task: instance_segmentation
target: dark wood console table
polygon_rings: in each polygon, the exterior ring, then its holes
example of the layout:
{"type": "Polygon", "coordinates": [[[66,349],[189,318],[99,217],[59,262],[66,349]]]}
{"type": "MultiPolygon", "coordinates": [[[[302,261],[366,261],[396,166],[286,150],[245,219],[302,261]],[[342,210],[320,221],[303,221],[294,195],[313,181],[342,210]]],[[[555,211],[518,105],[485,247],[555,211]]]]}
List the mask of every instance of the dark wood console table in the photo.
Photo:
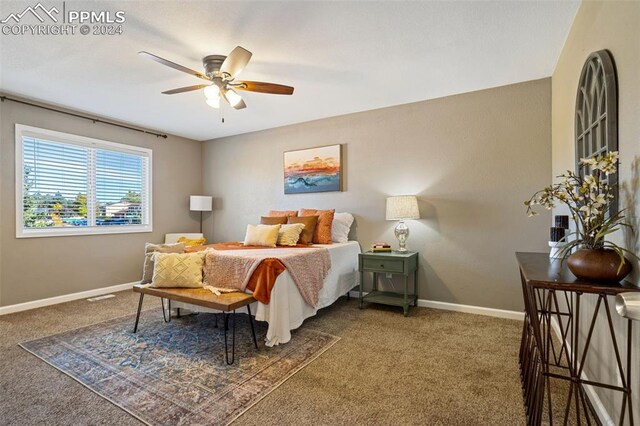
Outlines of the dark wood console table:
{"type": "Polygon", "coordinates": [[[519,359],[524,401],[529,425],[552,424],[560,418],[563,424],[600,424],[599,419],[584,389],[584,385],[607,388],[622,393],[619,424],[634,424],[634,409],[631,396],[632,320],[628,318],[626,344],[617,341],[608,298],[623,292],[640,292],[639,288],[627,282],[617,283],[603,283],[582,281],[576,278],[560,260],[550,259],[545,253],[516,253],[520,270],[525,308],[525,315],[519,359]],[[604,311],[610,340],[616,359],[616,369],[619,375],[618,382],[604,383],[585,379],[583,369],[600,310],[604,311]],[[557,402],[552,403],[552,380],[568,381],[568,394],[559,406],[557,402]],[[580,303],[582,294],[592,294],[598,297],[593,312],[582,313],[580,303]],[[590,327],[583,343],[581,339],[580,315],[588,315],[590,327]],[[554,321],[560,334],[560,339],[553,339],[554,321]],[[624,362],[620,355],[626,353],[624,362]]]}

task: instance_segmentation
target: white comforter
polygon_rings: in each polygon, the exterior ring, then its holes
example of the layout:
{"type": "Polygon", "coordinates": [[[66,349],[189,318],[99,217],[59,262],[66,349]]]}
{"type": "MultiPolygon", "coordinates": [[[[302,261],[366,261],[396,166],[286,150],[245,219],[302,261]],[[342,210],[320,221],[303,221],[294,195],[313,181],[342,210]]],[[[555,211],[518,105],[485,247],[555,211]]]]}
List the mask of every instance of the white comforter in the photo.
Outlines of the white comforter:
{"type": "MultiPolygon", "coordinates": [[[[326,278],[322,289],[319,294],[318,304],[315,308],[306,304],[301,295],[289,272],[285,271],[278,276],[271,294],[270,303],[266,305],[259,302],[252,304],[252,311],[255,315],[256,320],[269,322],[266,340],[266,346],[272,346],[288,342],[291,338],[291,331],[299,327],[305,319],[315,315],[318,310],[330,305],[358,284],[358,254],[360,250],[359,242],[351,241],[346,243],[336,243],[329,245],[317,245],[313,246],[328,248],[331,259],[331,268],[326,278]]],[[[201,312],[215,312],[217,311],[177,302],[172,302],[172,307],[178,307],[201,312]]]]}

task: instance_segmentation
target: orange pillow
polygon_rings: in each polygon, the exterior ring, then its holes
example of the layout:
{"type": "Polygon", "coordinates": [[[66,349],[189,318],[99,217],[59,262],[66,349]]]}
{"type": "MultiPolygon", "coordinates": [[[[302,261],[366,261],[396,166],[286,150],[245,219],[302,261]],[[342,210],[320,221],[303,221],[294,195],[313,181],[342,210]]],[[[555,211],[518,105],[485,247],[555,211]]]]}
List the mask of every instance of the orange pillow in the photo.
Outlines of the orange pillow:
{"type": "Polygon", "coordinates": [[[298,243],[301,244],[313,244],[313,237],[316,226],[317,226],[318,216],[308,216],[304,217],[291,217],[287,218],[288,224],[303,223],[305,226],[300,235],[298,243]]]}
{"type": "Polygon", "coordinates": [[[279,225],[287,224],[288,217],[282,216],[262,216],[260,222],[260,224],[269,225],[274,225],[281,224],[279,225]]]}
{"type": "Polygon", "coordinates": [[[268,214],[266,215],[269,217],[297,217],[298,215],[298,211],[294,210],[283,210],[285,211],[270,210],[268,214]]]}
{"type": "Polygon", "coordinates": [[[313,243],[320,244],[332,244],[332,226],[335,210],[336,209],[327,210],[305,209],[300,209],[300,216],[319,216],[318,222],[313,235],[313,243]]]}

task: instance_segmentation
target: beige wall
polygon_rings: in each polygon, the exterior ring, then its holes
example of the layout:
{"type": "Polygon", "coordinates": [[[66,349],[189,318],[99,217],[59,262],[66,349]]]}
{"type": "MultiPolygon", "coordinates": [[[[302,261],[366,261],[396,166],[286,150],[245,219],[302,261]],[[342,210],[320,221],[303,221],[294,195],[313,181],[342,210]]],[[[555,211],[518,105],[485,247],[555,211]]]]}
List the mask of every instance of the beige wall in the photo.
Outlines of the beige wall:
{"type": "Polygon", "coordinates": [[[215,197],[214,218],[206,223],[210,235],[217,241],[242,239],[247,223],[256,223],[268,209],[330,208],[354,213],[356,220],[354,236],[364,248],[379,239],[398,244],[393,234],[395,223],[384,221],[385,199],[389,195],[418,194],[423,220],[408,222],[411,232],[408,247],[420,252],[420,298],[441,301],[513,310],[522,310],[520,286],[514,251],[544,251],[548,235],[548,217],[527,219],[522,201],[536,190],[548,184],[551,164],[550,139],[550,80],[545,79],[466,94],[326,119],[210,141],[204,147],[204,190],[215,197]],[[344,144],[345,187],[342,193],[283,195],[283,151],[337,143],[344,144]]]}
{"type": "Polygon", "coordinates": [[[162,241],[166,232],[198,232],[200,217],[189,213],[188,196],[201,192],[201,142],[170,136],[166,139],[105,125],[7,101],[0,103],[0,249],[0,307],[9,305],[140,280],[143,257],[143,248],[146,241],[162,241]],[[147,233],[15,239],[15,123],[28,125],[110,141],[145,147],[153,149],[153,233],[147,233]]]}
{"type": "MultiPolygon", "coordinates": [[[[622,185],[631,183],[631,163],[640,156],[640,2],[599,2],[585,1],[580,7],[552,78],[552,103],[553,177],[574,166],[574,117],[576,93],[582,66],[590,53],[602,49],[610,49],[615,61],[618,75],[619,115],[620,180],[622,185]]],[[[606,317],[600,315],[601,326],[592,343],[596,350],[587,361],[586,372],[591,379],[607,379],[616,384],[614,352],[609,349],[610,342],[604,331],[606,317]]],[[[640,360],[638,345],[640,341],[640,327],[635,327],[635,352],[633,386],[635,420],[637,424],[640,404],[640,375],[638,371],[640,360]]],[[[613,418],[616,425],[618,423],[620,403],[613,392],[600,390],[599,394],[606,410],[613,418]]],[[[619,341],[625,341],[627,325],[614,314],[619,341]]],[[[637,214],[639,206],[635,203],[627,204],[621,195],[621,207],[626,207],[637,214]]],[[[588,298],[583,304],[586,309],[594,309],[595,298],[588,298]]],[[[631,190],[637,200],[640,195],[637,182],[631,190]]],[[[631,241],[627,246],[639,254],[637,242],[631,241]]],[[[583,329],[587,330],[589,318],[583,315],[583,329]]],[[[638,283],[638,267],[636,263],[634,278],[638,283]]],[[[622,236],[615,236],[617,242],[623,242],[622,236]]]]}

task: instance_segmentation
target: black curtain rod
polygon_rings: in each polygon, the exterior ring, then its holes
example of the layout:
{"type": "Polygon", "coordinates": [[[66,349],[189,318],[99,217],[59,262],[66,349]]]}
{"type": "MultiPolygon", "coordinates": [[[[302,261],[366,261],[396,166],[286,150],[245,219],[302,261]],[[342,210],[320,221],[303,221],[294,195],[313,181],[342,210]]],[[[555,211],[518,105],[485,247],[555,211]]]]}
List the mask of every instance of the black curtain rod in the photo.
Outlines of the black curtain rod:
{"type": "Polygon", "coordinates": [[[9,101],[31,106],[67,115],[92,121],[94,123],[101,123],[118,127],[147,134],[153,135],[160,138],[167,138],[167,135],[141,129],[124,125],[95,118],[78,114],[65,111],[45,106],[40,105],[33,103],[12,98],[5,96],[0,96],[0,102],[9,101]]]}

